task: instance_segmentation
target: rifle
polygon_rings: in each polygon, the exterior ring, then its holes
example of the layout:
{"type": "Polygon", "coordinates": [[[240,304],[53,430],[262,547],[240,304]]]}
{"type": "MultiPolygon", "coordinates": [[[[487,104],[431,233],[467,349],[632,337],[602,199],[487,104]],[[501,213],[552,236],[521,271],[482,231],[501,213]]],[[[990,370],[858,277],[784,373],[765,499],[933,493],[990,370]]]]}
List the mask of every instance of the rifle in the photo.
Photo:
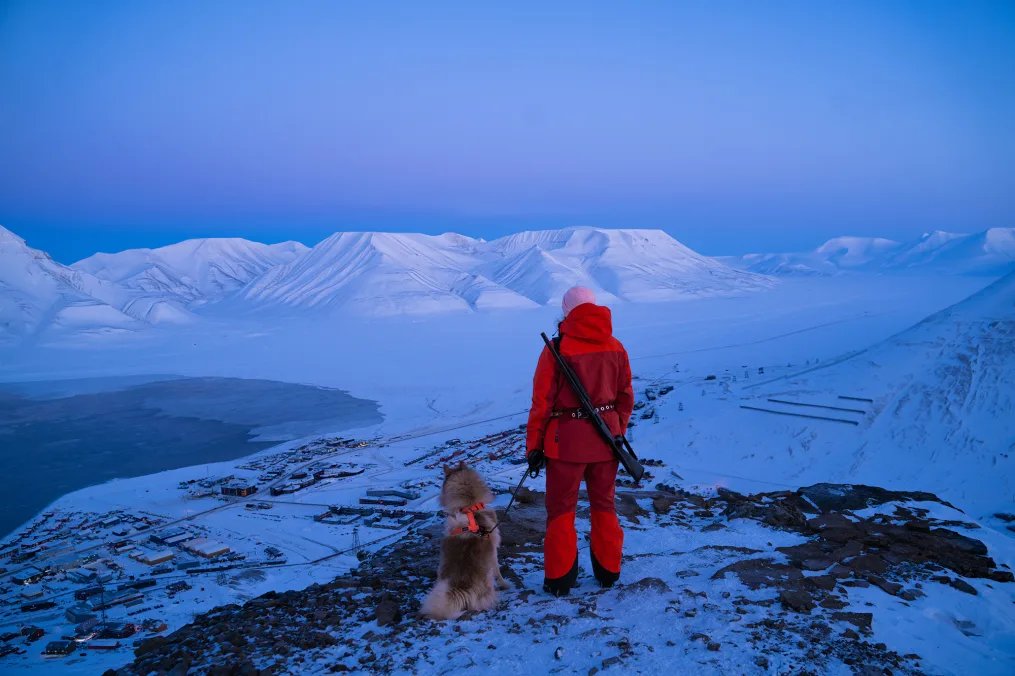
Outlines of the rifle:
{"type": "Polygon", "coordinates": [[[540,334],[572,390],[579,400],[582,408],[602,438],[610,447],[634,482],[639,482],[643,476],[645,471],[626,438],[623,434],[614,437],[608,426],[592,403],[587,392],[575,372],[565,361],[546,334],[540,334]]]}

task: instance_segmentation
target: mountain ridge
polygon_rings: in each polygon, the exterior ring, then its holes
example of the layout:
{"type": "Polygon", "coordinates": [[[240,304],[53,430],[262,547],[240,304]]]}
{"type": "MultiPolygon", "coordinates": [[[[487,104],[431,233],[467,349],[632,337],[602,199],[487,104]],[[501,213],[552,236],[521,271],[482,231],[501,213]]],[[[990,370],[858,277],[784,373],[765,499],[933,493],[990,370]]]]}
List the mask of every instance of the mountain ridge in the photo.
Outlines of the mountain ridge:
{"type": "Polygon", "coordinates": [[[925,233],[918,238],[905,242],[869,237],[839,237],[831,239],[812,251],[759,254],[719,257],[721,261],[733,267],[761,274],[786,275],[832,275],[850,271],[889,272],[927,271],[950,274],[1002,276],[1015,269],[1015,228],[993,228],[973,234],[936,231],[925,233]]]}

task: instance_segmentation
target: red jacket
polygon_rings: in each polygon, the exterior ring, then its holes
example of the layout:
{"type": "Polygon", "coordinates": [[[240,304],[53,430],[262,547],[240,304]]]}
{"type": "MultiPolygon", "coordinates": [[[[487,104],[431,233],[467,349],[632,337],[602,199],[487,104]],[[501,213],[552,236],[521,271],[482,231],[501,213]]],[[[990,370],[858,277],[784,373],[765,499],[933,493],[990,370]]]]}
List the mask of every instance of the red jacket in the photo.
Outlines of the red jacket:
{"type": "MultiPolygon", "coordinates": [[[[634,400],[629,359],[623,345],[612,336],[611,312],[608,308],[591,304],[583,304],[573,309],[561,325],[560,354],[578,375],[594,406],[613,404],[616,408],[600,413],[614,436],[624,433],[633,409],[634,400]]],[[[532,401],[527,428],[527,451],[542,448],[547,457],[578,463],[600,462],[614,459],[613,453],[589,420],[572,418],[570,412],[580,407],[579,401],[558,369],[552,354],[544,346],[534,377],[532,401]],[[558,417],[550,415],[555,411],[564,411],[566,415],[558,417]]]]}

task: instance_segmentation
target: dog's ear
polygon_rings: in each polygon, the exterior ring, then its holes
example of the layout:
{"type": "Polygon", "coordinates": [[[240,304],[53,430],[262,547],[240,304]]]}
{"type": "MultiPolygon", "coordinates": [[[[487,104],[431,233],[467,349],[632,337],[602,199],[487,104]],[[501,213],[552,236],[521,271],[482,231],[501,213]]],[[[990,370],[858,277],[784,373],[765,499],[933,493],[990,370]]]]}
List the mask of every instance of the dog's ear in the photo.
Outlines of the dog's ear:
{"type": "Polygon", "coordinates": [[[447,464],[446,463],[443,467],[444,475],[447,476],[451,474],[454,470],[447,464]]]}
{"type": "Polygon", "coordinates": [[[462,470],[467,469],[467,465],[464,460],[462,460],[456,469],[458,470],[462,470]]]}

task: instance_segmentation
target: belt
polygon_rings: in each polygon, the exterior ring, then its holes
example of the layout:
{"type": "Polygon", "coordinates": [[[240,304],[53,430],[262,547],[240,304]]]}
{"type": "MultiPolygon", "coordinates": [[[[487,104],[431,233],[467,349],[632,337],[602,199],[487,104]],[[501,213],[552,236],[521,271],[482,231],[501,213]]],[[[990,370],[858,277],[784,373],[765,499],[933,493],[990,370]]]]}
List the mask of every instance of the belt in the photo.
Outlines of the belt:
{"type": "MultiPolygon", "coordinates": [[[[573,409],[555,410],[551,412],[550,417],[553,418],[568,417],[578,419],[585,419],[590,417],[582,407],[573,409]]],[[[611,403],[597,407],[593,410],[600,413],[615,409],[615,403],[611,403]]]]}

